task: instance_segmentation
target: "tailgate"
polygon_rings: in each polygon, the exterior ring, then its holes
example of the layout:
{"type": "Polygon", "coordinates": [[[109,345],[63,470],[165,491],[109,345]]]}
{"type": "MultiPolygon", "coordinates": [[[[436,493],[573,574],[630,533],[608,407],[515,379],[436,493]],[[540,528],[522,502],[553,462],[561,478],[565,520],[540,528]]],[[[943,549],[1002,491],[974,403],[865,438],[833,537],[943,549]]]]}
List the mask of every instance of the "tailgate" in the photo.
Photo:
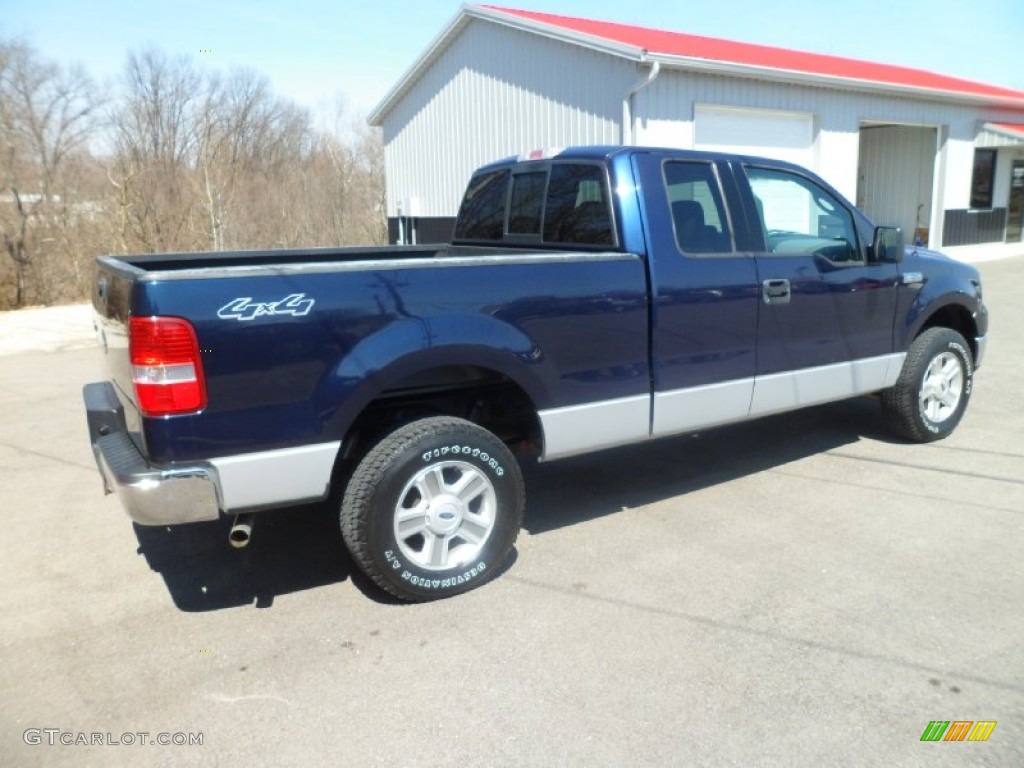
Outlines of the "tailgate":
{"type": "Polygon", "coordinates": [[[92,302],[94,310],[94,319],[108,376],[124,409],[126,424],[131,435],[141,450],[140,417],[134,398],[128,342],[128,324],[131,313],[131,298],[135,284],[134,268],[109,257],[97,260],[97,276],[93,287],[92,302]]]}

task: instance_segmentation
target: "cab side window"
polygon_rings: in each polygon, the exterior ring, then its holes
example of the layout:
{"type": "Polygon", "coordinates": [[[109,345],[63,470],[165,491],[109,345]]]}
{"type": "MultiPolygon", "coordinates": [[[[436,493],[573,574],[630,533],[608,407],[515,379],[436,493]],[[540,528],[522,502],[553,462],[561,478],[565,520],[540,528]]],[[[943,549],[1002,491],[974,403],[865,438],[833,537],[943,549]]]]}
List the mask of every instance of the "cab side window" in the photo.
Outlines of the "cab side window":
{"type": "Polygon", "coordinates": [[[454,235],[456,239],[473,240],[501,240],[503,236],[507,194],[510,176],[508,169],[494,172],[480,174],[472,179],[465,195],[457,218],[454,235]]]}
{"type": "Polygon", "coordinates": [[[664,165],[664,176],[671,216],[678,248],[684,254],[726,253],[733,251],[731,235],[728,227],[718,183],[711,164],[702,162],[669,162],[664,165]]]}
{"type": "Polygon", "coordinates": [[[814,255],[840,265],[863,263],[852,215],[834,196],[812,181],[799,175],[773,169],[746,167],[745,172],[753,193],[758,214],[765,237],[767,251],[780,256],[803,255],[814,255]]]}

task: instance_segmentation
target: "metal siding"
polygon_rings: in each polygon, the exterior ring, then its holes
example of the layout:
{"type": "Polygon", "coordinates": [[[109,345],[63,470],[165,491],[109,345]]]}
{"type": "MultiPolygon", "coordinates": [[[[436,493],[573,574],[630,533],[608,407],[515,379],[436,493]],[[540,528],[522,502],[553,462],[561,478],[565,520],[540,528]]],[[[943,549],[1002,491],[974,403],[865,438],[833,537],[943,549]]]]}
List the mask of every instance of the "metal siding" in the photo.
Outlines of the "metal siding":
{"type": "MultiPolygon", "coordinates": [[[[995,108],[973,107],[905,97],[820,88],[736,77],[713,75],[663,69],[662,74],[651,86],[637,95],[635,112],[638,117],[637,143],[693,148],[694,137],[693,118],[695,105],[716,106],[810,113],[815,115],[815,171],[853,200],[857,186],[857,150],[860,125],[865,121],[924,126],[945,126],[949,128],[944,157],[948,171],[939,175],[946,180],[941,198],[947,208],[960,207],[960,201],[968,198],[974,141],[981,122],[997,122],[1007,112],[995,108]]],[[[941,218],[936,211],[931,223],[933,232],[941,227],[941,218]]]]}
{"type": "Polygon", "coordinates": [[[984,148],[996,148],[1019,147],[1023,144],[1021,138],[1013,138],[1005,134],[987,130],[983,130],[979,135],[976,146],[984,148]]]}
{"type": "Polygon", "coordinates": [[[419,216],[454,216],[470,174],[480,165],[534,148],[619,143],[621,136],[622,96],[638,75],[632,62],[476,19],[460,34],[383,121],[389,217],[397,215],[398,202],[414,196],[420,200],[419,216]]]}
{"type": "Polygon", "coordinates": [[[934,161],[936,150],[936,129],[906,126],[864,126],[860,134],[860,176],[856,203],[877,224],[902,227],[908,241],[912,240],[917,227],[929,227],[932,211],[934,161]],[[918,215],[918,204],[923,206],[918,215]]]}
{"type": "MultiPolygon", "coordinates": [[[[383,120],[389,217],[395,215],[398,200],[418,196],[421,216],[454,216],[468,176],[481,164],[535,147],[618,143],[621,139],[622,97],[643,71],[633,62],[483,20],[472,20],[383,120]]],[[[657,81],[634,96],[637,144],[686,148],[694,147],[694,104],[809,113],[815,115],[812,167],[851,200],[856,196],[860,124],[865,121],[940,127],[940,151],[936,165],[931,233],[941,235],[943,209],[967,208],[975,141],[983,122],[1022,122],[1020,114],[1002,109],[959,105],[915,98],[772,82],[767,80],[663,69],[657,81]]]]}
{"type": "Polygon", "coordinates": [[[945,215],[945,222],[942,246],[956,246],[1003,242],[1006,230],[1007,208],[994,208],[983,210],[946,210],[945,215]]]}

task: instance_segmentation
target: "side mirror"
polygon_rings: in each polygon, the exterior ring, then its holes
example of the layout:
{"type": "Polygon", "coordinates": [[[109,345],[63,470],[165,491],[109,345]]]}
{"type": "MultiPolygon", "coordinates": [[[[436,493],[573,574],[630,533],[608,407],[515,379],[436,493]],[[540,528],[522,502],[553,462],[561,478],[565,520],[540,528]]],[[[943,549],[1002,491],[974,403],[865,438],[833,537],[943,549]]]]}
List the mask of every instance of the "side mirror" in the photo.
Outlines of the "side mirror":
{"type": "Polygon", "coordinates": [[[876,227],[872,248],[872,260],[881,263],[897,263],[903,260],[905,245],[902,229],[891,227],[876,227]]]}

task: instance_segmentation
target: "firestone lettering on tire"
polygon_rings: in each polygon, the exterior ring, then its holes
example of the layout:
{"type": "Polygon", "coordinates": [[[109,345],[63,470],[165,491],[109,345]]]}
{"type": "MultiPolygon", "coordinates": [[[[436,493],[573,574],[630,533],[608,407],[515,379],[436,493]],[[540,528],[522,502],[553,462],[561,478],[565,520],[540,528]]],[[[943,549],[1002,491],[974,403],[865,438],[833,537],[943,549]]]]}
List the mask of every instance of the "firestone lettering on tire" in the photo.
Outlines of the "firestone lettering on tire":
{"type": "Polygon", "coordinates": [[[483,574],[487,567],[486,563],[481,562],[469,570],[457,575],[443,579],[425,579],[404,569],[401,578],[411,584],[422,588],[433,589],[443,589],[458,585],[464,584],[483,574]]]}
{"type": "Polygon", "coordinates": [[[973,385],[973,357],[971,353],[959,344],[953,343],[949,346],[955,349],[962,355],[965,366],[965,378],[964,395],[968,397],[971,393],[973,385]]]}
{"type": "Polygon", "coordinates": [[[469,446],[447,446],[440,448],[436,448],[431,451],[424,452],[422,456],[423,462],[429,462],[433,459],[436,459],[451,455],[456,455],[471,456],[478,459],[493,470],[498,477],[503,477],[505,473],[504,469],[497,460],[493,458],[487,453],[469,446]]]}

